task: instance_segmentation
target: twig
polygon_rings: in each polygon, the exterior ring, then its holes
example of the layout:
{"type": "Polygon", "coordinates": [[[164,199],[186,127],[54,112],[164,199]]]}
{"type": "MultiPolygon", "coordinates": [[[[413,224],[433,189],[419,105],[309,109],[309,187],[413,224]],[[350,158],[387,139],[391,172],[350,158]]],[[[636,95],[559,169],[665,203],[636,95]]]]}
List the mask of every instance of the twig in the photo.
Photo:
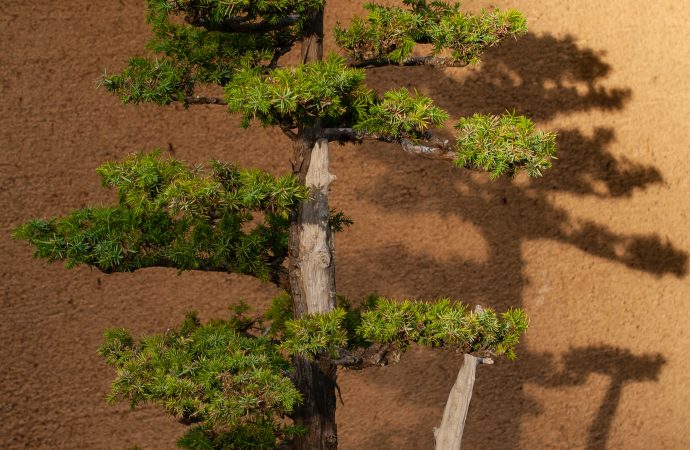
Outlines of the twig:
{"type": "Polygon", "coordinates": [[[329,141],[348,142],[359,142],[363,140],[375,140],[392,143],[397,142],[405,152],[430,159],[439,159],[452,161],[456,159],[456,153],[453,151],[449,141],[427,132],[417,141],[407,137],[393,137],[386,135],[356,131],[351,128],[331,128],[323,130],[325,136],[329,141]]]}
{"type": "Polygon", "coordinates": [[[224,99],[215,97],[197,96],[189,96],[184,99],[187,104],[212,104],[225,105],[228,103],[224,99]]]}
{"type": "Polygon", "coordinates": [[[350,67],[359,68],[372,68],[392,65],[399,66],[427,66],[443,68],[444,67],[464,67],[468,65],[466,62],[450,58],[446,58],[431,56],[411,56],[400,62],[393,62],[387,58],[369,59],[358,61],[353,61],[349,63],[350,67]]]}
{"type": "Polygon", "coordinates": [[[235,20],[228,20],[217,23],[213,23],[206,19],[192,19],[187,22],[193,25],[203,27],[210,31],[217,31],[229,33],[237,33],[258,34],[283,29],[295,24],[300,20],[300,15],[289,15],[279,20],[274,22],[268,20],[264,20],[259,22],[243,22],[235,20]]]}

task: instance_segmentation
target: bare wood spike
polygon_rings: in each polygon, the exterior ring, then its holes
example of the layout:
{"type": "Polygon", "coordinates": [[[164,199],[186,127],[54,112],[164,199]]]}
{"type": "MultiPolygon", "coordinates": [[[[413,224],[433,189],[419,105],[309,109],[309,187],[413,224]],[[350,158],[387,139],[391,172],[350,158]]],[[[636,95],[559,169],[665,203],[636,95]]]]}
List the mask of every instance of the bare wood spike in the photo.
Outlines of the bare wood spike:
{"type": "Polygon", "coordinates": [[[477,366],[483,362],[481,359],[465,353],[463,365],[459,372],[454,385],[450,393],[445,407],[442,421],[440,427],[434,429],[435,441],[435,450],[460,450],[464,426],[468,411],[475,379],[475,374],[477,366]]]}

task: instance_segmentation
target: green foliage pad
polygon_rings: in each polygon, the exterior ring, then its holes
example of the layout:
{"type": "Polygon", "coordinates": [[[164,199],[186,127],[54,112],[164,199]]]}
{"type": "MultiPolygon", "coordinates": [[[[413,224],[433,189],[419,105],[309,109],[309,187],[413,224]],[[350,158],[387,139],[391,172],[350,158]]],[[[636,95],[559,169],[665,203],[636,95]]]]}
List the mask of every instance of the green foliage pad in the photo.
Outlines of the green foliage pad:
{"type": "Polygon", "coordinates": [[[444,299],[429,303],[407,300],[400,302],[372,295],[360,308],[352,308],[346,299],[340,298],[341,306],[328,313],[309,315],[296,320],[292,316],[292,298],[285,293],[273,299],[272,307],[260,318],[246,316],[248,307],[242,303],[234,306],[232,315],[227,320],[216,320],[202,325],[194,313],[189,313],[181,325],[162,334],[144,337],[137,343],[125,329],[108,330],[98,353],[117,371],[108,400],[127,399],[133,408],[142,403],[157,404],[185,424],[196,424],[177,443],[182,447],[192,449],[273,448],[279,443],[288,441],[302,430],[281,418],[289,415],[302,398],[290,379],[291,371],[290,356],[299,355],[311,358],[338,358],[342,351],[354,352],[373,345],[388,345],[403,351],[413,344],[460,349],[464,351],[515,358],[514,348],[527,328],[528,320],[523,310],[513,308],[499,315],[490,308],[472,312],[464,305],[444,299]]]}
{"type": "Polygon", "coordinates": [[[486,48],[496,45],[507,36],[516,36],[527,32],[526,21],[523,15],[514,10],[482,10],[477,16],[461,12],[459,3],[419,0],[404,0],[408,8],[388,7],[372,3],[365,5],[368,12],[366,19],[355,18],[347,29],[337,26],[335,30],[336,42],[349,52],[350,56],[358,61],[388,61],[401,64],[410,55],[417,44],[433,44],[433,55],[438,55],[445,51],[449,51],[453,60],[469,64],[477,62],[486,48]]]}
{"type": "Polygon", "coordinates": [[[326,314],[312,315],[286,322],[282,346],[289,353],[309,356],[336,355],[339,348],[353,348],[348,342],[349,337],[355,345],[390,344],[403,351],[412,343],[432,347],[458,348],[466,352],[477,352],[494,355],[505,355],[510,359],[516,359],[514,348],[519,342],[520,337],[528,328],[528,318],[522,309],[511,309],[499,315],[491,309],[483,309],[479,311],[469,311],[465,305],[445,299],[429,302],[405,300],[401,302],[380,297],[371,299],[361,309],[354,311],[340,307],[326,314]]]}
{"type": "Polygon", "coordinates": [[[493,179],[505,173],[515,175],[520,169],[524,169],[529,175],[534,177],[541,176],[544,170],[551,167],[551,160],[555,159],[556,145],[556,133],[546,133],[535,129],[533,122],[524,116],[518,116],[513,113],[508,113],[501,116],[475,114],[469,118],[462,118],[455,127],[459,132],[455,146],[457,154],[456,165],[481,169],[489,172],[493,179]]]}
{"type": "Polygon", "coordinates": [[[239,325],[245,322],[235,319],[213,321],[202,326],[194,313],[190,313],[180,326],[163,334],[146,337],[136,343],[124,329],[114,329],[107,332],[99,353],[117,373],[109,400],[128,399],[133,408],[141,403],[153,403],[161,406],[170,414],[187,424],[201,423],[180,439],[179,445],[185,448],[275,448],[276,440],[287,439],[300,430],[281,421],[280,417],[291,412],[301,401],[301,396],[288,377],[290,364],[277,350],[269,337],[247,335],[239,325]]]}
{"type": "Polygon", "coordinates": [[[182,270],[193,269],[251,274],[265,280],[269,277],[272,261],[283,259],[287,252],[288,215],[298,202],[308,197],[308,191],[292,176],[278,177],[256,170],[241,170],[234,166],[212,161],[210,173],[205,174],[200,168],[189,168],[174,160],[164,160],[158,152],[134,155],[122,163],[108,163],[97,169],[103,179],[103,184],[117,189],[119,202],[117,206],[80,209],[63,218],[30,221],[14,230],[14,236],[28,241],[36,247],[35,256],[53,261],[65,260],[68,267],[86,263],[107,272],[128,271],[155,266],[173,267],[182,270]]]}

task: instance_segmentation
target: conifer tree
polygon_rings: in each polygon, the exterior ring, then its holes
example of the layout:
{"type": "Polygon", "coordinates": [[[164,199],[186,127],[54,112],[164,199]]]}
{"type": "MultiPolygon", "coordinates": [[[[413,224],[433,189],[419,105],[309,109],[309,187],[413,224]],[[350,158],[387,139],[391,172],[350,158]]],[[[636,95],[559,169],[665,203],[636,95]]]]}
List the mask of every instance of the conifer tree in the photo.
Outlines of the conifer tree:
{"type": "Polygon", "coordinates": [[[191,428],[177,443],[187,449],[257,448],[334,449],[338,445],[335,419],[337,367],[362,368],[398,360],[398,353],[412,344],[454,348],[478,356],[515,358],[514,348],[528,324],[524,311],[515,308],[499,314],[490,309],[473,309],[447,299],[429,302],[371,297],[357,308],[336,294],[333,234],[353,223],[345,214],[329,209],[329,143],[361,143],[367,139],[389,143],[408,153],[488,172],[490,177],[512,176],[522,170],[537,177],[550,166],[555,150],[555,134],[537,131],[530,119],[508,112],[501,116],[479,115],[457,119],[453,140],[434,134],[449,123],[448,114],[426,97],[402,88],[379,93],[365,87],[366,70],[383,66],[432,66],[441,69],[477,63],[485,49],[526,32],[525,17],[515,10],[490,9],[472,15],[445,1],[403,0],[401,6],[366,5],[367,15],[332,30],[339,49],[324,57],[324,0],[146,0],[147,20],[152,30],[148,57],[134,57],[120,73],[105,76],[101,84],[125,103],[223,104],[232,113],[240,114],[244,127],[253,122],[278,127],[293,144],[292,172],[280,177],[214,160],[206,170],[163,157],[159,151],[132,154],[120,162],[107,162],[98,169],[104,184],[117,190],[119,203],[111,207],[83,208],[65,217],[31,221],[15,229],[15,236],[34,244],[36,257],[65,262],[69,268],[83,263],[106,272],[129,272],[153,266],[244,274],[275,284],[285,291],[263,315],[255,316],[245,304],[234,305],[231,316],[204,324],[191,312],[177,328],[136,340],[124,329],[108,330],[99,353],[116,372],[109,400],[126,399],[134,406],[153,402],[191,428]],[[209,84],[222,87],[224,97],[199,95],[209,84]],[[282,64],[290,52],[300,53],[299,64],[291,67],[282,64]],[[429,44],[430,54],[421,56],[413,52],[421,44],[429,44]]]}

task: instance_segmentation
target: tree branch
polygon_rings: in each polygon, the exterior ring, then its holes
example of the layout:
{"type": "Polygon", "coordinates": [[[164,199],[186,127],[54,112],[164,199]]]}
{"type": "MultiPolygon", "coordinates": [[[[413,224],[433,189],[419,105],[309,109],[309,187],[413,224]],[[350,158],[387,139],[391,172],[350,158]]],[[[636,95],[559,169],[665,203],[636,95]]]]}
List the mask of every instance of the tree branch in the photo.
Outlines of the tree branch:
{"type": "Polygon", "coordinates": [[[271,60],[266,68],[269,71],[277,68],[278,61],[281,57],[289,52],[293,47],[292,43],[288,43],[280,47],[278,47],[275,49],[271,60]]]}
{"type": "Polygon", "coordinates": [[[293,131],[294,126],[289,124],[285,124],[281,123],[280,125],[279,123],[280,128],[285,135],[293,141],[295,141],[298,139],[298,135],[293,131]]]}
{"type": "MultiPolygon", "coordinates": [[[[198,267],[190,269],[180,269],[179,265],[167,259],[161,259],[147,266],[130,268],[129,272],[136,272],[144,269],[156,267],[167,268],[173,268],[186,271],[191,270],[206,272],[233,273],[227,264],[217,265],[211,265],[204,261],[201,261],[198,267]]],[[[268,280],[276,286],[289,292],[290,287],[289,276],[287,269],[281,266],[282,260],[272,262],[269,268],[269,276],[268,280]]],[[[112,274],[119,271],[111,269],[105,269],[94,265],[90,265],[105,274],[112,274]]],[[[250,274],[243,274],[245,275],[257,277],[256,275],[250,274]]]]}
{"type": "Polygon", "coordinates": [[[400,350],[391,344],[377,344],[365,349],[349,350],[343,349],[339,349],[339,358],[331,361],[335,365],[349,368],[355,370],[359,370],[376,366],[384,366],[390,363],[397,363],[400,359],[400,350]]]}
{"type": "Polygon", "coordinates": [[[449,144],[448,140],[443,140],[439,138],[435,138],[427,143],[429,145],[422,144],[422,141],[416,142],[406,138],[401,138],[399,142],[403,150],[408,153],[430,159],[440,159],[448,161],[453,161],[456,159],[456,155],[455,151],[451,150],[449,144]]]}
{"type": "Polygon", "coordinates": [[[445,67],[464,67],[468,65],[466,62],[447,58],[431,56],[413,56],[407,58],[401,62],[397,63],[392,61],[387,58],[370,59],[359,61],[350,61],[349,66],[357,68],[373,68],[391,65],[402,66],[420,66],[445,67]]]}
{"type": "Polygon", "coordinates": [[[282,266],[283,259],[277,259],[271,263],[269,274],[269,279],[273,284],[289,293],[291,288],[291,287],[288,269],[282,266]]]}
{"type": "Polygon", "coordinates": [[[185,99],[185,103],[190,104],[212,104],[225,105],[228,103],[224,99],[215,97],[197,96],[186,96],[185,99]]]}
{"type": "Polygon", "coordinates": [[[323,130],[324,135],[329,141],[348,142],[359,142],[363,140],[375,140],[392,143],[397,142],[405,152],[430,159],[438,159],[452,161],[456,160],[456,154],[448,140],[434,135],[428,132],[424,133],[421,139],[416,141],[412,139],[404,137],[396,138],[386,135],[356,131],[351,128],[329,128],[323,130]]]}
{"type": "Polygon", "coordinates": [[[286,28],[293,25],[299,21],[300,15],[289,15],[275,22],[265,20],[258,22],[244,22],[236,20],[227,20],[217,23],[213,23],[207,19],[193,18],[186,20],[192,25],[202,27],[210,31],[217,31],[229,33],[236,33],[259,34],[286,28]]]}

